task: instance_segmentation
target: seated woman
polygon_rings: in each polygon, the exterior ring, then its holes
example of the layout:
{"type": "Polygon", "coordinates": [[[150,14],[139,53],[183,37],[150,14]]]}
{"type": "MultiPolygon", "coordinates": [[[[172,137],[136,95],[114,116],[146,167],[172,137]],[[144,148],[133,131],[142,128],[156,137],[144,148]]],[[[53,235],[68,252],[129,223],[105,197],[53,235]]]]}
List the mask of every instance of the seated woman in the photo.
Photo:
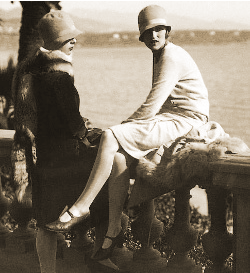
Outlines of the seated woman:
{"type": "Polygon", "coordinates": [[[50,230],[60,232],[68,231],[77,223],[84,220],[95,197],[109,177],[109,227],[103,245],[92,258],[99,260],[105,259],[110,257],[114,248],[121,240],[123,235],[121,229],[121,215],[129,185],[129,168],[134,159],[138,159],[159,148],[162,144],[169,145],[177,138],[189,132],[192,128],[204,125],[208,120],[209,110],[208,93],[200,72],[192,57],[182,48],[170,42],[168,38],[171,27],[167,25],[165,9],[156,5],[149,5],[139,13],[138,20],[140,35],[139,39],[153,52],[153,82],[151,90],[145,102],[125,121],[121,125],[112,126],[103,133],[95,162],[86,186],[79,198],[70,209],[61,214],[58,220],[45,226],[50,230]]]}

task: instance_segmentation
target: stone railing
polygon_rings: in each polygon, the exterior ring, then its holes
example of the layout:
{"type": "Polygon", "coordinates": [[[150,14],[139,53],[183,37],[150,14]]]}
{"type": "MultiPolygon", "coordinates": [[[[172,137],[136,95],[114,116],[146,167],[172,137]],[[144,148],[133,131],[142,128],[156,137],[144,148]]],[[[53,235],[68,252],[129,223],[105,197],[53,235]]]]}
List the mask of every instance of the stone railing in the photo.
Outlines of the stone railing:
{"type": "MultiPolygon", "coordinates": [[[[225,261],[233,252],[233,272],[240,273],[245,273],[249,272],[250,264],[250,246],[249,242],[250,230],[250,154],[240,155],[228,155],[224,158],[209,164],[211,184],[206,189],[208,200],[208,207],[211,218],[211,225],[209,231],[201,236],[202,244],[204,251],[212,262],[212,266],[205,269],[205,273],[214,272],[232,272],[232,269],[226,267],[225,261]],[[233,229],[234,235],[228,233],[226,216],[227,212],[227,196],[233,192],[234,202],[234,225],[233,229]]],[[[136,220],[132,223],[131,227],[133,235],[140,241],[141,247],[133,253],[123,249],[117,249],[114,253],[114,260],[121,268],[133,273],[148,272],[189,273],[204,272],[200,265],[196,265],[193,259],[189,258],[188,254],[193,247],[197,244],[198,236],[198,231],[193,228],[190,223],[190,205],[189,203],[191,187],[180,188],[175,191],[175,214],[173,226],[168,230],[167,237],[168,243],[171,247],[174,253],[173,258],[169,261],[161,256],[159,252],[153,248],[153,243],[160,237],[163,227],[163,223],[154,217],[154,198],[163,194],[162,189],[154,188],[141,179],[136,179],[129,203],[129,207],[134,207],[140,203],[140,212],[136,220]]],[[[0,130],[0,164],[10,164],[10,151],[13,140],[14,131],[0,130]]]]}
{"type": "MultiPolygon", "coordinates": [[[[249,272],[250,264],[250,246],[249,242],[250,230],[250,153],[243,154],[229,154],[217,161],[209,164],[209,175],[210,183],[206,183],[207,185],[206,190],[208,202],[208,209],[211,219],[211,224],[208,232],[202,235],[201,240],[202,246],[205,253],[212,263],[209,267],[205,269],[205,273],[229,272],[244,273],[249,272]],[[233,229],[234,235],[228,232],[227,227],[227,217],[228,197],[233,194],[233,229]],[[227,266],[225,261],[233,253],[233,268],[227,266]]],[[[134,254],[133,263],[129,269],[129,272],[166,272],[170,273],[177,272],[204,272],[200,265],[196,265],[192,259],[187,256],[197,243],[198,233],[190,224],[190,207],[189,203],[191,186],[175,190],[175,212],[174,223],[167,233],[167,240],[169,244],[174,252],[173,258],[168,261],[163,262],[159,255],[157,256],[152,247],[154,239],[157,237],[156,233],[159,232],[159,223],[154,217],[154,202],[149,200],[143,203],[145,209],[141,209],[143,221],[138,225],[135,225],[135,234],[139,230],[137,238],[141,241],[142,248],[134,254]],[[146,269],[149,271],[142,271],[146,269]]],[[[163,189],[155,188],[146,181],[139,180],[135,182],[134,193],[132,192],[129,206],[134,207],[143,200],[163,194],[163,189]]]]}

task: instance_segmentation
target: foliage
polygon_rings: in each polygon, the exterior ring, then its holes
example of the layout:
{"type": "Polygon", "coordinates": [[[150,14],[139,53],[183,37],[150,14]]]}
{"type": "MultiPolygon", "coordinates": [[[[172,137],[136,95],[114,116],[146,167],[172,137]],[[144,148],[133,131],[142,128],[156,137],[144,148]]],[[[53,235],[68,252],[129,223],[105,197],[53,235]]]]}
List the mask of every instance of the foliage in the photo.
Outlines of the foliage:
{"type": "Polygon", "coordinates": [[[11,106],[12,99],[11,88],[12,80],[16,67],[13,60],[13,57],[11,56],[8,61],[7,67],[2,68],[1,66],[0,71],[0,81],[1,85],[0,92],[0,96],[4,96],[6,98],[7,102],[7,104],[5,110],[5,114],[7,114],[10,104],[11,106]]]}

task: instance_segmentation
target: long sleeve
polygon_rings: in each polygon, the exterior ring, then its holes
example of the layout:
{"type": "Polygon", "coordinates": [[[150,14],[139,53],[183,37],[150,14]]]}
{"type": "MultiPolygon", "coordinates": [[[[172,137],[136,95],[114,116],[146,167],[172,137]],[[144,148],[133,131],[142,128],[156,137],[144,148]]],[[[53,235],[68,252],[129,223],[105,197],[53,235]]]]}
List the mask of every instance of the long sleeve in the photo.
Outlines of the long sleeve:
{"type": "Polygon", "coordinates": [[[149,119],[155,116],[160,110],[162,106],[165,102],[173,90],[178,81],[180,77],[180,67],[174,58],[170,56],[162,54],[157,64],[154,63],[153,76],[153,81],[152,88],[145,102],[129,117],[127,121],[134,120],[142,120],[149,119]]]}
{"type": "Polygon", "coordinates": [[[55,82],[55,86],[54,86],[58,102],[63,113],[67,120],[70,129],[73,135],[78,137],[81,138],[85,136],[87,131],[86,126],[85,128],[85,123],[87,119],[82,117],[79,110],[79,96],[78,92],[75,87],[72,79],[71,76],[66,73],[60,73],[57,78],[55,82]]]}
{"type": "Polygon", "coordinates": [[[171,43],[169,43],[163,50],[158,62],[154,60],[153,73],[153,81],[152,88],[146,100],[125,122],[150,119],[159,114],[163,115],[171,110],[178,108],[180,111],[184,110],[195,112],[209,117],[209,111],[208,92],[203,80],[200,72],[196,64],[190,55],[182,48],[171,43]]]}

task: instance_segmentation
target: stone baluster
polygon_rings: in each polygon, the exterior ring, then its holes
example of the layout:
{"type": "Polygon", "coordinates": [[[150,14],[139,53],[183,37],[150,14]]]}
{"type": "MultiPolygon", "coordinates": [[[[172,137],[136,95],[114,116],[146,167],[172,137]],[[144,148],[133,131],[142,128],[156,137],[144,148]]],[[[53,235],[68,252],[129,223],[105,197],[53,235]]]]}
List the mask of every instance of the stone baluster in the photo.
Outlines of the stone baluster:
{"type": "Polygon", "coordinates": [[[231,272],[231,270],[226,267],[225,261],[229,256],[232,252],[233,246],[233,235],[228,233],[227,228],[226,222],[227,206],[227,202],[228,190],[226,190],[217,186],[213,186],[206,189],[207,194],[208,198],[208,204],[209,212],[211,216],[211,226],[209,232],[204,234],[202,237],[202,242],[203,248],[208,257],[212,261],[213,265],[205,270],[206,273],[218,273],[231,272]]]}
{"type": "Polygon", "coordinates": [[[174,256],[169,260],[167,270],[166,272],[171,273],[183,272],[188,273],[190,272],[195,273],[201,273],[202,269],[200,266],[196,265],[194,260],[188,257],[189,251],[196,245],[198,237],[198,231],[193,228],[190,223],[191,212],[190,207],[189,201],[190,197],[190,188],[183,188],[175,191],[175,212],[174,223],[172,227],[168,231],[166,235],[166,239],[169,244],[174,252],[174,256]]]}
{"type": "Polygon", "coordinates": [[[160,234],[162,231],[162,223],[154,217],[154,202],[152,199],[151,201],[143,204],[140,209],[140,213],[138,217],[131,225],[132,232],[135,238],[139,240],[141,247],[139,250],[134,253],[134,260],[139,260],[144,259],[142,260],[147,260],[149,255],[152,259],[154,259],[159,256],[159,254],[157,250],[153,249],[153,243],[158,239],[160,234]]]}
{"type": "Polygon", "coordinates": [[[131,228],[134,238],[140,242],[141,246],[138,250],[133,253],[133,260],[129,266],[129,272],[134,273],[142,273],[146,272],[149,273],[162,272],[166,270],[167,263],[166,259],[161,257],[161,255],[159,251],[153,248],[153,244],[160,236],[162,232],[163,228],[163,223],[157,219],[154,215],[155,208],[154,207],[154,200],[141,204],[140,208],[140,212],[136,220],[131,224],[131,228]]]}

